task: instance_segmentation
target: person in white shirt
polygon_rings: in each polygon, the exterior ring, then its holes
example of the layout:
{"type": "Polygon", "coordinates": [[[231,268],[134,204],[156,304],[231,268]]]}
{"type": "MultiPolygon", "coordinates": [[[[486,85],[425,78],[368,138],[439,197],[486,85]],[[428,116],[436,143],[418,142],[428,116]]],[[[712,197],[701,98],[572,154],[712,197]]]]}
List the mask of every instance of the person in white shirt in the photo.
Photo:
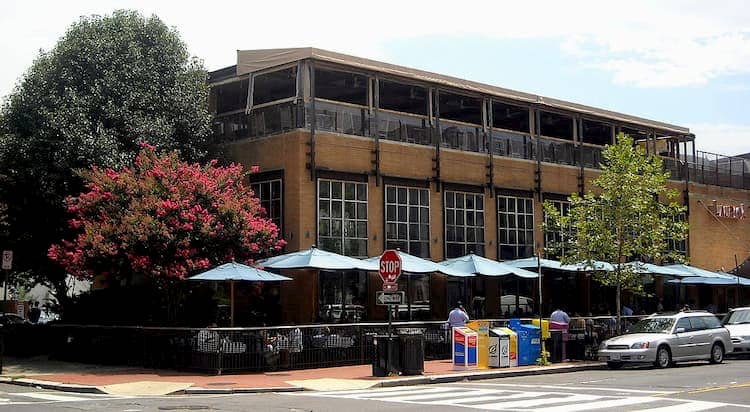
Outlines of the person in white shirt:
{"type": "Polygon", "coordinates": [[[448,323],[450,327],[460,327],[464,326],[469,321],[469,317],[462,305],[460,301],[459,301],[456,306],[449,314],[448,319],[448,323]]]}
{"type": "Polygon", "coordinates": [[[570,317],[563,309],[559,308],[552,312],[552,313],[549,320],[552,322],[568,324],[570,323],[570,317]]]}

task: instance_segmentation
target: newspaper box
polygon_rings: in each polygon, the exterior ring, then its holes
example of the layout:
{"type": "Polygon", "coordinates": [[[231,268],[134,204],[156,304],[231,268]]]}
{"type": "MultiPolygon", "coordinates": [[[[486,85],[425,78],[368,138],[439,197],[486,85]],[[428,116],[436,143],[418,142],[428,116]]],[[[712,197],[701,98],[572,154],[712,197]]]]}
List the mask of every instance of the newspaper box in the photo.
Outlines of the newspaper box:
{"type": "Polygon", "coordinates": [[[454,327],[452,331],[452,357],[454,369],[459,370],[474,368],[477,366],[477,333],[472,329],[465,327],[454,327]]]}
{"type": "Polygon", "coordinates": [[[480,369],[486,369],[489,367],[488,363],[489,343],[490,345],[489,338],[490,338],[489,331],[490,322],[486,320],[475,320],[466,324],[465,326],[470,328],[477,333],[477,367],[480,369]]]}
{"type": "Polygon", "coordinates": [[[511,328],[515,331],[518,337],[518,364],[522,366],[529,365],[534,365],[540,356],[541,348],[541,332],[539,327],[527,324],[521,324],[519,319],[511,319],[509,323],[511,328]]]}
{"type": "Polygon", "coordinates": [[[489,352],[489,366],[494,368],[503,367],[510,367],[510,335],[501,328],[490,329],[489,346],[488,350],[489,352]]]}
{"type": "Polygon", "coordinates": [[[508,353],[509,361],[509,366],[514,367],[518,366],[518,338],[515,332],[511,328],[502,327],[497,330],[504,332],[509,338],[509,349],[508,353]]]}

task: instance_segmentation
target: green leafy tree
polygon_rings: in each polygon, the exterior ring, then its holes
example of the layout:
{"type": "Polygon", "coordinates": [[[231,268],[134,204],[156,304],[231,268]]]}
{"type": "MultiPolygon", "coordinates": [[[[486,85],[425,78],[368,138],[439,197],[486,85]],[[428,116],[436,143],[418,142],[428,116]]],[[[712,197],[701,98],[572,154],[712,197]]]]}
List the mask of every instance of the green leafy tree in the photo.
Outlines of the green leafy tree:
{"type": "Polygon", "coordinates": [[[7,175],[10,183],[6,185],[11,244],[7,246],[16,251],[15,266],[52,288],[59,301],[65,299],[67,290],[64,271],[44,257],[49,246],[67,235],[64,199],[83,190],[83,182],[73,171],[92,165],[115,168],[130,164],[138,151],[142,138],[161,150],[177,150],[182,158],[192,161],[204,160],[210,143],[210,116],[207,105],[206,73],[200,61],[190,57],[176,30],[168,27],[156,16],[145,17],[134,11],[115,11],[112,15],[84,17],[72,25],[51,51],[41,53],[5,102],[0,113],[0,173],[7,175]]]}
{"type": "Polygon", "coordinates": [[[676,203],[677,191],[667,189],[666,184],[669,178],[669,172],[665,172],[660,158],[653,155],[646,155],[640,146],[635,146],[632,138],[620,133],[616,144],[607,146],[603,154],[602,173],[592,182],[595,189],[582,196],[574,193],[570,197],[571,206],[568,214],[563,216],[551,203],[545,203],[544,208],[546,217],[545,230],[561,233],[557,241],[547,247],[548,252],[553,251],[560,255],[560,260],[567,264],[580,264],[594,268],[594,261],[611,262],[614,266],[614,272],[594,271],[594,278],[603,285],[616,287],[616,308],[619,325],[621,310],[621,294],[624,289],[642,293],[641,277],[636,266],[623,264],[629,261],[644,259],[657,262],[670,261],[680,262],[685,257],[668,248],[668,239],[675,241],[685,240],[687,233],[687,224],[677,217],[687,209],[676,203]]]}

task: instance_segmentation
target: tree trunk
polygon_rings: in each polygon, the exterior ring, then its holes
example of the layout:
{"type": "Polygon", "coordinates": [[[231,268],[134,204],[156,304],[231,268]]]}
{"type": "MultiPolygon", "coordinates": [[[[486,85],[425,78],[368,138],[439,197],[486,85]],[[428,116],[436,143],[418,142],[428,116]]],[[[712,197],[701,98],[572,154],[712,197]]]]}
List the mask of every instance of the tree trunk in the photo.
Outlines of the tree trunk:
{"type": "Polygon", "coordinates": [[[618,335],[622,333],[621,300],[621,282],[619,274],[619,264],[618,266],[616,298],[617,323],[617,331],[618,335]]]}

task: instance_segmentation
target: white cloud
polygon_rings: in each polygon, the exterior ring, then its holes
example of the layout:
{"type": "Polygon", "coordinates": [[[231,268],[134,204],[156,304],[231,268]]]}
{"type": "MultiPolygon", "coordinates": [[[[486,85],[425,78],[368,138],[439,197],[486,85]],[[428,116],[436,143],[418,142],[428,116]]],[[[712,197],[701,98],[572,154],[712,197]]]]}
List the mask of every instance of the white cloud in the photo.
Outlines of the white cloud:
{"type": "Polygon", "coordinates": [[[615,82],[645,87],[699,85],[723,75],[750,72],[750,10],[742,0],[724,1],[719,5],[712,2],[667,0],[659,2],[636,0],[615,3],[589,0],[561,2],[557,1],[491,2],[434,0],[427,5],[417,2],[386,0],[367,4],[341,0],[306,2],[216,2],[192,5],[183,1],[109,0],[81,0],[34,2],[23,0],[4,0],[0,5],[0,36],[8,41],[0,43],[0,55],[4,56],[4,64],[0,66],[0,96],[8,93],[14,82],[31,63],[39,48],[50,49],[67,27],[81,15],[110,13],[114,8],[132,8],[159,15],[167,24],[176,26],[193,53],[205,59],[207,67],[213,69],[233,64],[233,49],[314,46],[388,61],[386,45],[391,41],[426,36],[479,36],[496,39],[552,39],[559,42],[562,52],[585,61],[586,65],[610,72],[615,82]]]}
{"type": "Polygon", "coordinates": [[[696,134],[696,149],[708,152],[729,155],[736,155],[750,153],[750,125],[732,124],[719,124],[701,123],[688,126],[692,133],[696,134]]]}

